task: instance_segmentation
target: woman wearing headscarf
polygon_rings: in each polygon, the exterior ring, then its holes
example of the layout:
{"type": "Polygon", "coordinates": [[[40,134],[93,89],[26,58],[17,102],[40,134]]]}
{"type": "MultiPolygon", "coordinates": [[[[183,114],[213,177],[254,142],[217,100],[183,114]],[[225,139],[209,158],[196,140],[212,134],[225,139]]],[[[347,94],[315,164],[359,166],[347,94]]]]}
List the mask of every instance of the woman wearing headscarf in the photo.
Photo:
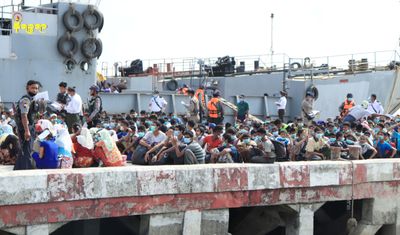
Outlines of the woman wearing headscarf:
{"type": "Polygon", "coordinates": [[[73,163],[72,152],[71,154],[72,148],[72,141],[67,129],[66,128],[62,128],[57,130],[57,137],[55,143],[57,144],[58,148],[58,155],[60,162],[60,168],[72,168],[73,163]]]}
{"type": "Polygon", "coordinates": [[[72,139],[74,152],[74,166],[77,167],[90,167],[94,165],[95,163],[95,159],[93,154],[94,144],[92,136],[90,132],[87,128],[82,128],[82,129],[75,133],[75,137],[72,139]]]}
{"type": "Polygon", "coordinates": [[[7,124],[4,124],[0,126],[0,144],[6,139],[8,135],[13,134],[14,134],[12,126],[7,124]]]}
{"type": "Polygon", "coordinates": [[[58,147],[53,136],[50,131],[47,129],[41,133],[38,137],[39,141],[40,141],[39,148],[39,152],[35,152],[32,154],[32,158],[36,161],[36,167],[39,169],[54,169],[59,168],[59,164],[60,164],[58,157],[58,147]]]}
{"type": "Polygon", "coordinates": [[[1,157],[0,162],[3,165],[15,165],[13,170],[17,170],[19,169],[17,164],[19,159],[23,158],[22,157],[22,151],[18,137],[14,135],[8,135],[5,139],[1,144],[0,147],[2,155],[2,159],[1,157]]]}
{"type": "Polygon", "coordinates": [[[95,138],[99,141],[95,144],[95,156],[96,158],[101,160],[105,166],[121,166],[125,165],[126,160],[127,159],[122,156],[108,130],[104,129],[98,132],[97,133],[97,138],[95,138]]]}

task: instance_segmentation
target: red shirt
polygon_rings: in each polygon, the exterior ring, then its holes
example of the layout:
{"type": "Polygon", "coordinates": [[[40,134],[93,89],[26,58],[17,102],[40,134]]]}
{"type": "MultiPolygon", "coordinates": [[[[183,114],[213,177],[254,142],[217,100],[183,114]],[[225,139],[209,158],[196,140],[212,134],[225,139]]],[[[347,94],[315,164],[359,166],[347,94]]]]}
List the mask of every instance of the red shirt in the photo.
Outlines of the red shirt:
{"type": "Polygon", "coordinates": [[[221,138],[213,139],[213,135],[209,135],[205,137],[203,142],[204,144],[208,144],[207,151],[209,152],[211,149],[219,147],[223,142],[221,138]]]}

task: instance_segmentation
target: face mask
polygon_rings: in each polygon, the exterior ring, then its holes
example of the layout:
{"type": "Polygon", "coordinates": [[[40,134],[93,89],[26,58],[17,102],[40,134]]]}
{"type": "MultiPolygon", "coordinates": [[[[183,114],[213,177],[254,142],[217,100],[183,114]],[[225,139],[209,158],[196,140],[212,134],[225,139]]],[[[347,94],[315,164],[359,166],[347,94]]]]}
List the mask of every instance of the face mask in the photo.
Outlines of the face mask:
{"type": "Polygon", "coordinates": [[[174,136],[178,136],[180,132],[180,131],[175,130],[174,133],[173,131],[174,136]]]}
{"type": "Polygon", "coordinates": [[[183,137],[183,143],[188,144],[191,142],[191,139],[186,137],[183,137]]]}
{"type": "Polygon", "coordinates": [[[331,143],[336,142],[336,138],[330,138],[330,140],[329,140],[331,143]]]}
{"type": "Polygon", "coordinates": [[[394,121],[399,122],[400,122],[400,118],[398,118],[394,121]]]}
{"type": "Polygon", "coordinates": [[[291,137],[293,139],[297,138],[296,137],[296,134],[292,134],[291,137]]]}
{"type": "Polygon", "coordinates": [[[385,129],[384,127],[382,131],[386,133],[387,131],[386,127],[385,129]]]}
{"type": "Polygon", "coordinates": [[[168,128],[172,127],[171,126],[171,123],[169,122],[165,122],[164,125],[168,128]]]}
{"type": "Polygon", "coordinates": [[[374,128],[373,130],[375,134],[379,132],[380,129],[378,128],[374,128]]]}
{"type": "Polygon", "coordinates": [[[245,139],[244,138],[243,143],[248,144],[250,143],[250,139],[245,139]]]}
{"type": "Polygon", "coordinates": [[[146,134],[143,132],[138,132],[138,137],[140,137],[140,138],[144,136],[146,134]]]}
{"type": "Polygon", "coordinates": [[[256,136],[255,138],[254,136],[254,141],[258,143],[259,141],[260,143],[261,137],[260,136],[256,136]]]}
{"type": "Polygon", "coordinates": [[[333,132],[334,133],[336,134],[338,132],[338,128],[336,127],[334,127],[333,132]]]}
{"type": "Polygon", "coordinates": [[[115,128],[116,124],[114,123],[110,123],[109,127],[112,129],[115,128]]]}
{"type": "Polygon", "coordinates": [[[352,101],[354,99],[352,98],[347,98],[348,101],[352,101]]]}
{"type": "Polygon", "coordinates": [[[302,123],[298,123],[298,127],[300,127],[300,128],[304,126],[304,124],[302,123]]]}
{"type": "Polygon", "coordinates": [[[351,145],[354,144],[354,141],[348,139],[347,141],[346,139],[346,143],[351,145]]]}
{"type": "Polygon", "coordinates": [[[222,147],[226,147],[227,145],[227,143],[225,141],[222,145],[222,147]]]}
{"type": "Polygon", "coordinates": [[[155,126],[150,126],[149,131],[153,132],[156,128],[155,126]]]}
{"type": "Polygon", "coordinates": [[[379,141],[380,140],[383,140],[385,138],[382,136],[378,136],[379,141]]]}
{"type": "Polygon", "coordinates": [[[277,137],[279,135],[278,131],[276,131],[272,133],[273,135],[273,136],[277,137]]]}
{"type": "Polygon", "coordinates": [[[378,124],[380,120],[377,118],[375,118],[374,121],[377,125],[378,124]]]}
{"type": "Polygon", "coordinates": [[[315,135],[317,139],[321,139],[323,136],[323,134],[322,133],[318,133],[315,135]]]}

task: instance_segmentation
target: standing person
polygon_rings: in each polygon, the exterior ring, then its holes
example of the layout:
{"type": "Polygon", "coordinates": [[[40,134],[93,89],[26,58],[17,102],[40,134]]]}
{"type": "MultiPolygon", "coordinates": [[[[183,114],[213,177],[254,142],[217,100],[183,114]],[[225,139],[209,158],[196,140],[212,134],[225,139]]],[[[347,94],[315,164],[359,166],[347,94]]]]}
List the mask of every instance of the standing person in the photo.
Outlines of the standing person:
{"type": "Polygon", "coordinates": [[[62,105],[66,105],[68,103],[69,99],[69,97],[67,91],[67,83],[65,82],[60,82],[59,85],[59,94],[58,92],[56,101],[62,105]]]}
{"type": "Polygon", "coordinates": [[[188,104],[182,103],[187,109],[189,113],[188,121],[189,120],[191,120],[196,123],[199,123],[200,119],[199,114],[199,102],[197,98],[197,97],[194,96],[195,93],[193,89],[189,89],[187,92],[187,93],[190,97],[190,103],[188,104]]]}
{"type": "Polygon", "coordinates": [[[249,104],[245,101],[245,97],[242,93],[239,97],[239,101],[236,106],[237,106],[237,110],[235,113],[235,123],[238,119],[242,124],[248,118],[249,110],[249,104]]]}
{"type": "Polygon", "coordinates": [[[160,96],[158,91],[154,91],[153,97],[150,99],[149,106],[149,110],[153,113],[160,114],[165,111],[165,110],[167,103],[164,98],[163,98],[160,96]]]}
{"type": "Polygon", "coordinates": [[[31,156],[32,145],[35,138],[34,124],[35,124],[34,116],[38,111],[39,109],[37,104],[34,100],[34,96],[38,93],[40,84],[39,81],[29,80],[26,85],[27,94],[24,95],[18,102],[16,109],[16,123],[22,148],[22,156],[16,160],[16,163],[14,167],[14,170],[32,169],[36,168],[34,161],[31,156]]]}
{"type": "Polygon", "coordinates": [[[371,94],[369,106],[368,104],[368,111],[370,111],[372,113],[380,114],[384,114],[384,109],[382,105],[379,101],[376,100],[377,98],[376,94],[371,94]]]}
{"type": "Polygon", "coordinates": [[[100,96],[98,95],[99,89],[97,85],[93,85],[89,88],[90,90],[90,95],[91,97],[89,101],[89,112],[87,120],[88,128],[96,127],[100,122],[100,114],[102,110],[102,100],[100,96]]]}
{"type": "Polygon", "coordinates": [[[69,133],[72,133],[72,128],[73,124],[78,123],[80,123],[80,115],[82,112],[82,100],[79,94],[76,93],[75,87],[68,87],[68,93],[70,98],[70,102],[65,106],[63,106],[63,108],[66,112],[65,122],[67,123],[69,133]]]}
{"type": "Polygon", "coordinates": [[[313,120],[314,117],[311,115],[313,110],[314,101],[314,97],[313,93],[307,91],[305,99],[302,102],[301,106],[302,118],[304,122],[304,123],[309,124],[309,122],[313,120]]]}
{"type": "Polygon", "coordinates": [[[354,107],[356,105],[353,99],[353,95],[350,93],[348,93],[344,102],[340,105],[339,110],[340,114],[340,118],[342,118],[342,119],[348,114],[350,109],[354,107]]]}
{"type": "Polygon", "coordinates": [[[219,91],[215,91],[213,94],[213,98],[209,101],[207,105],[208,113],[208,122],[211,123],[218,125],[222,123],[224,119],[224,110],[222,104],[219,99],[220,95],[219,91]]]}
{"type": "Polygon", "coordinates": [[[274,103],[278,106],[277,107],[279,119],[283,122],[284,122],[284,118],[285,110],[287,102],[287,97],[286,99],[287,93],[284,91],[280,91],[280,94],[281,96],[278,102],[276,102],[274,103]]]}
{"type": "Polygon", "coordinates": [[[203,120],[203,118],[205,111],[204,113],[206,106],[205,95],[204,86],[201,85],[196,91],[194,95],[198,100],[199,102],[199,114],[200,122],[204,121],[203,120]]]}

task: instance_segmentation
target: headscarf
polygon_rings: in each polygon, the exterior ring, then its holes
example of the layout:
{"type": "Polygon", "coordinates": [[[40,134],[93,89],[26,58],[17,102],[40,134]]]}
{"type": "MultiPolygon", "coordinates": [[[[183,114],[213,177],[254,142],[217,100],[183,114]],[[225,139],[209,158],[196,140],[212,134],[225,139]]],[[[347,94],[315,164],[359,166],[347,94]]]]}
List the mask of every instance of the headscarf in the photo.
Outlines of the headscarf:
{"type": "Polygon", "coordinates": [[[64,148],[65,150],[69,152],[72,151],[72,142],[71,138],[67,129],[63,128],[57,130],[57,134],[55,143],[60,147],[64,148]]]}
{"type": "Polygon", "coordinates": [[[6,139],[8,135],[13,134],[13,130],[12,126],[7,124],[4,124],[0,126],[0,134],[1,132],[0,139],[0,143],[1,143],[6,139]]]}
{"type": "Polygon", "coordinates": [[[94,144],[92,136],[90,132],[87,128],[82,128],[79,136],[77,136],[77,142],[82,146],[90,150],[92,150],[94,148],[94,144]]]}
{"type": "Polygon", "coordinates": [[[113,149],[114,145],[114,141],[111,136],[108,130],[102,129],[104,130],[102,130],[98,132],[100,141],[104,141],[105,143],[106,148],[111,151],[113,149]]]}

